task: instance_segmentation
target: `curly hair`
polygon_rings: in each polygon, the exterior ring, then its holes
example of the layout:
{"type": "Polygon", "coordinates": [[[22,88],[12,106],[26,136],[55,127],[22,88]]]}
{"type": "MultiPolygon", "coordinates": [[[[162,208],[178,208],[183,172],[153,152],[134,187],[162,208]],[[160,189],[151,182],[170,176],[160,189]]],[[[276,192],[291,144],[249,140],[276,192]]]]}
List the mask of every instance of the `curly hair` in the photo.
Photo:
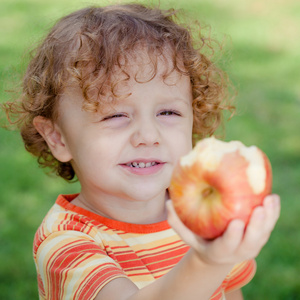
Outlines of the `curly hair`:
{"type": "Polygon", "coordinates": [[[155,75],[155,64],[157,55],[163,55],[166,48],[171,49],[172,69],[189,76],[192,88],[194,121],[193,126],[193,137],[194,141],[213,134],[222,121],[223,110],[231,111],[234,107],[230,104],[228,90],[228,79],[225,72],[218,68],[212,60],[214,52],[214,43],[209,36],[204,37],[202,27],[196,22],[193,26],[184,26],[180,24],[175,10],[163,10],[138,4],[125,4],[102,7],[90,7],[79,10],[68,15],[59,20],[41,43],[35,50],[23,79],[22,94],[17,100],[5,103],[3,107],[11,123],[17,124],[27,150],[38,158],[39,164],[44,167],[49,167],[58,175],[67,180],[72,180],[75,175],[71,162],[60,162],[51,153],[46,142],[33,125],[33,119],[37,116],[42,116],[54,121],[58,118],[57,105],[61,96],[70,83],[75,84],[81,88],[84,101],[83,110],[94,112],[100,110],[101,98],[109,89],[114,94],[115,83],[112,74],[117,66],[129,78],[126,72],[126,66],[135,48],[142,45],[153,62],[154,70],[152,79],[155,75]]]}

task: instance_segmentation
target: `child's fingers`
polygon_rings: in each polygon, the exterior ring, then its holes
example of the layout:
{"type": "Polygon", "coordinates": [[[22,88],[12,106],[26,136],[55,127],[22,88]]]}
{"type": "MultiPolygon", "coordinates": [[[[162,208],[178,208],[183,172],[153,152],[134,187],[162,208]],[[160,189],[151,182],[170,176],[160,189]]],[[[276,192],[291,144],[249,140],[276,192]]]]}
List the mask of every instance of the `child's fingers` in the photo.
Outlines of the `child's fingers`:
{"type": "Polygon", "coordinates": [[[217,238],[208,245],[207,253],[208,252],[210,256],[210,260],[216,263],[222,264],[236,262],[236,258],[234,256],[238,249],[243,239],[245,224],[242,220],[237,219],[230,222],[226,230],[223,235],[217,238]]]}
{"type": "Polygon", "coordinates": [[[243,249],[245,254],[243,255],[247,256],[256,257],[264,244],[267,240],[269,236],[269,230],[267,233],[264,228],[265,225],[266,215],[264,207],[261,206],[256,208],[253,212],[250,220],[245,232],[243,249]]]}
{"type": "Polygon", "coordinates": [[[264,206],[266,209],[266,229],[270,231],[272,231],[275,226],[278,219],[280,215],[280,198],[278,195],[274,194],[266,197],[264,201],[264,206]]]}
{"type": "Polygon", "coordinates": [[[178,216],[177,215],[173,206],[173,204],[171,200],[167,200],[166,202],[166,206],[168,215],[168,222],[173,228],[173,224],[176,227],[178,227],[178,224],[182,223],[178,216]]]}
{"type": "Polygon", "coordinates": [[[265,201],[263,206],[260,206],[254,209],[245,233],[244,240],[244,248],[247,252],[251,253],[252,252],[254,256],[257,256],[259,252],[268,240],[272,231],[274,228],[279,216],[280,210],[280,203],[278,195],[271,195],[266,197],[265,201]]]}
{"type": "Polygon", "coordinates": [[[196,247],[198,241],[193,233],[182,223],[180,219],[176,213],[171,200],[167,200],[166,204],[168,215],[168,222],[173,229],[174,229],[184,242],[192,246],[196,247]]]}
{"type": "Polygon", "coordinates": [[[242,220],[236,219],[232,221],[231,221],[228,226],[222,237],[223,241],[223,245],[227,251],[231,252],[235,251],[240,244],[243,238],[244,234],[245,224],[242,220]]]}
{"type": "Polygon", "coordinates": [[[278,195],[270,195],[265,198],[263,205],[256,208],[254,210],[248,225],[249,229],[249,235],[257,236],[261,235],[265,235],[265,233],[268,237],[274,228],[277,221],[279,217],[280,211],[280,199],[278,195]]]}

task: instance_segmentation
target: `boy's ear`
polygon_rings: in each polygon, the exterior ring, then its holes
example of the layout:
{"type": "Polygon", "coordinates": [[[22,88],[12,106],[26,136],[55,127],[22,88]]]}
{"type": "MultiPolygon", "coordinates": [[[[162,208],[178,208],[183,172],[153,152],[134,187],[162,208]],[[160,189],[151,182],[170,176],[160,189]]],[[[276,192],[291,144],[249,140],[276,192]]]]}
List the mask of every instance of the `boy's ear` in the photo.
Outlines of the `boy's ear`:
{"type": "Polygon", "coordinates": [[[66,162],[71,161],[72,157],[61,133],[59,126],[48,119],[41,116],[38,116],[34,118],[33,123],[36,129],[46,142],[51,152],[56,159],[62,162],[66,162]]]}

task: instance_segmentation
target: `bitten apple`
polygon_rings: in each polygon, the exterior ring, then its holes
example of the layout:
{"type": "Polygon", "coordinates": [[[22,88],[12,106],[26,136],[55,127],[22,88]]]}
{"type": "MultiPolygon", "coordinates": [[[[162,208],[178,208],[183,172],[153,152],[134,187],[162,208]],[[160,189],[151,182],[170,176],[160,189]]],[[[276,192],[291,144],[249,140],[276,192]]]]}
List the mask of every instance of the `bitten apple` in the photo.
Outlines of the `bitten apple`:
{"type": "Polygon", "coordinates": [[[265,196],[271,193],[272,185],[272,174],[271,165],[265,153],[255,146],[247,147],[239,141],[224,142],[212,137],[199,141],[191,152],[187,155],[181,158],[173,173],[169,190],[172,201],[176,212],[184,224],[195,233],[206,239],[213,239],[221,235],[225,230],[231,220],[236,219],[241,219],[247,224],[253,209],[257,206],[261,205],[265,196]]]}

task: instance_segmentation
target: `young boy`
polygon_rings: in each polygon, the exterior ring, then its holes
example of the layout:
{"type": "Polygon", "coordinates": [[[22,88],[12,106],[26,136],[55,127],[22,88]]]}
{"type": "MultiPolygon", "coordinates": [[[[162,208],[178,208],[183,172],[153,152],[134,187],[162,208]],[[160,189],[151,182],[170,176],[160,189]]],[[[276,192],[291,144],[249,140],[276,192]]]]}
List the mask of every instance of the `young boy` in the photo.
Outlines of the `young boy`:
{"type": "Polygon", "coordinates": [[[60,176],[67,180],[77,177],[81,185],[80,194],[60,195],[36,233],[34,243],[34,259],[36,264],[40,299],[108,299],[112,300],[135,299],[242,299],[240,288],[251,280],[255,272],[255,257],[267,241],[279,215],[279,196],[271,195],[266,198],[263,206],[256,208],[247,227],[239,220],[232,221],[223,236],[212,241],[204,241],[186,228],[177,217],[168,196],[168,188],[172,171],[179,158],[191,150],[193,140],[212,134],[219,124],[222,110],[231,108],[223,102],[226,89],[224,75],[202,52],[203,47],[210,42],[200,35],[201,48],[197,49],[191,33],[174,21],[175,11],[164,11],[135,4],[85,8],[65,17],[56,24],[40,46],[30,63],[24,78],[24,92],[19,103],[7,103],[5,107],[8,114],[19,114],[18,121],[26,149],[37,156],[40,164],[50,167],[60,176]]]}

